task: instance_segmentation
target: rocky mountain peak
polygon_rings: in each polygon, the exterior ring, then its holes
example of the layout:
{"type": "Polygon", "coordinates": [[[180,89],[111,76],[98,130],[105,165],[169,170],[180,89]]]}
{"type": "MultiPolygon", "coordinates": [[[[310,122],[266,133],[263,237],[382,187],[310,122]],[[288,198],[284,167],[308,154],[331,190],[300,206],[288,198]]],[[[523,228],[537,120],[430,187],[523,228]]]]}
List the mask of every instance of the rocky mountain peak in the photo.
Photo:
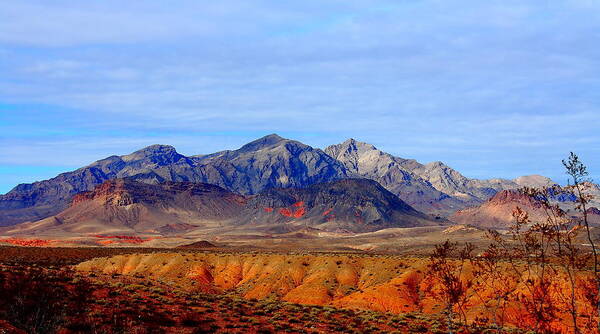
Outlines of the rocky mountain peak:
{"type": "Polygon", "coordinates": [[[350,138],[339,144],[329,146],[324,151],[329,155],[345,164],[346,167],[353,172],[358,173],[360,168],[362,170],[362,165],[366,163],[364,160],[371,160],[369,161],[377,160],[379,156],[383,155],[384,153],[376,149],[373,145],[358,141],[352,138],[350,138]]]}
{"type": "Polygon", "coordinates": [[[322,150],[313,148],[300,142],[283,138],[275,134],[272,134],[261,138],[247,144],[237,150],[225,151],[216,154],[200,157],[196,160],[202,169],[203,177],[203,182],[213,183],[242,194],[255,194],[265,189],[277,187],[285,188],[290,187],[304,187],[316,183],[334,180],[347,177],[347,171],[341,163],[323,152],[322,150]]]}
{"type": "Polygon", "coordinates": [[[163,154],[167,153],[176,152],[176,150],[173,146],[167,145],[157,144],[153,144],[136,151],[130,154],[130,155],[139,154],[163,154]]]}
{"type": "Polygon", "coordinates": [[[128,155],[122,156],[121,159],[126,162],[131,162],[143,160],[150,160],[154,162],[161,163],[171,163],[176,161],[183,157],[183,156],[179,154],[173,146],[156,144],[144,148],[134,152],[128,155]]]}
{"type": "Polygon", "coordinates": [[[376,147],[368,143],[364,142],[358,141],[352,138],[348,139],[342,143],[337,145],[333,145],[333,146],[337,146],[341,149],[350,152],[352,151],[363,152],[371,150],[375,150],[379,151],[376,147]]]}
{"type": "Polygon", "coordinates": [[[519,186],[510,180],[500,179],[485,180],[471,179],[466,177],[454,169],[440,161],[434,161],[412,171],[429,182],[438,190],[442,192],[461,199],[467,203],[475,204],[489,198],[494,195],[499,191],[506,189],[513,189],[519,186]]]}
{"type": "Polygon", "coordinates": [[[241,153],[254,151],[279,145],[286,142],[290,142],[291,140],[283,138],[276,134],[271,134],[253,141],[243,146],[237,151],[241,153]]]}
{"type": "Polygon", "coordinates": [[[442,162],[440,161],[435,161],[427,164],[425,166],[429,168],[450,168],[442,162]]]}
{"type": "Polygon", "coordinates": [[[348,150],[356,150],[363,145],[367,143],[360,142],[356,140],[353,138],[349,138],[340,144],[336,145],[332,145],[334,146],[338,146],[344,148],[348,150]]]}
{"type": "MultiPolygon", "coordinates": [[[[424,171],[418,174],[427,178],[434,186],[439,183],[450,184],[454,185],[461,184],[466,184],[470,180],[452,168],[440,161],[435,161],[429,163],[425,165],[423,169],[424,171]]],[[[447,189],[445,189],[438,189],[443,191],[447,189]]]]}

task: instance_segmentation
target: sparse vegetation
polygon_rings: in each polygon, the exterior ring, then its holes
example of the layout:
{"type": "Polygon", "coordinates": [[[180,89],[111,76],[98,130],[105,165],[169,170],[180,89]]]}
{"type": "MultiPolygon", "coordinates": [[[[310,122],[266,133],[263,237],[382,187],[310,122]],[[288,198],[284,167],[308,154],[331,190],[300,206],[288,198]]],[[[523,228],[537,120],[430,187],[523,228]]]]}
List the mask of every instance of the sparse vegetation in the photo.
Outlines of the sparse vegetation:
{"type": "MultiPolygon", "coordinates": [[[[100,249],[71,249],[3,248],[0,257],[0,330],[4,329],[17,331],[21,329],[31,333],[77,332],[116,333],[147,333],[156,332],[179,333],[248,333],[303,332],[318,333],[343,332],[347,333],[388,332],[410,332],[410,323],[396,323],[389,321],[396,315],[389,313],[381,313],[288,303],[273,299],[247,299],[235,294],[212,294],[151,280],[141,275],[117,275],[97,273],[93,275],[82,275],[63,263],[71,263],[99,255],[104,255],[112,250],[100,249]],[[10,255],[19,254],[16,259],[10,255]],[[47,253],[55,254],[48,258],[47,253]]],[[[412,327],[421,331],[428,323],[412,327]]],[[[122,250],[114,249],[113,253],[118,254],[122,250]]]]}
{"type": "Polygon", "coordinates": [[[403,256],[386,254],[297,252],[291,253],[180,249],[170,251],[139,248],[54,248],[0,247],[0,329],[21,330],[32,333],[73,332],[120,333],[124,332],[229,333],[273,333],[277,332],[340,333],[452,333],[557,332],[590,333],[598,331],[598,267],[595,241],[586,215],[588,199],[584,192],[586,170],[574,154],[564,164],[575,183],[567,187],[547,189],[523,189],[522,193],[536,200],[546,213],[546,220],[533,220],[523,209],[514,208],[514,225],[507,234],[488,231],[489,245],[458,244],[448,241],[436,247],[429,257],[403,256]],[[570,215],[551,202],[550,193],[565,192],[578,198],[579,216],[570,215]]]}
{"type": "Polygon", "coordinates": [[[565,187],[554,186],[540,189],[524,188],[520,192],[532,199],[545,213],[545,218],[532,220],[527,212],[516,206],[513,213],[514,223],[506,236],[494,230],[489,230],[490,246],[477,256],[471,255],[472,248],[468,245],[458,254],[457,245],[447,242],[438,246],[431,256],[427,274],[436,279],[438,284],[433,284],[433,296],[438,298],[445,306],[446,313],[451,314],[454,309],[463,316],[458,319],[462,329],[491,324],[499,333],[507,322],[523,329],[545,333],[563,332],[568,333],[590,333],[599,331],[599,302],[598,298],[599,284],[597,251],[587,216],[587,204],[591,198],[584,190],[587,173],[586,168],[575,154],[571,154],[563,163],[572,183],[565,187]],[[550,197],[558,194],[567,194],[576,198],[578,215],[569,215],[557,204],[553,203],[550,197]],[[467,263],[469,271],[464,270],[467,263]]]}

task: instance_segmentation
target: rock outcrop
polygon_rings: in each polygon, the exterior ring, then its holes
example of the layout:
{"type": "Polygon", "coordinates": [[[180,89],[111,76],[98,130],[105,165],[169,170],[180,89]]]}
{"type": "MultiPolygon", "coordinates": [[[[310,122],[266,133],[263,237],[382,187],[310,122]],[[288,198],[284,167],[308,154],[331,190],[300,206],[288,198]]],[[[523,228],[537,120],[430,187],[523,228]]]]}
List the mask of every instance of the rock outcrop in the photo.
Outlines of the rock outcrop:
{"type": "Polygon", "coordinates": [[[127,179],[114,179],[97,186],[94,190],[78,194],[73,197],[70,207],[56,215],[35,222],[20,224],[13,227],[5,228],[3,232],[7,234],[34,234],[95,233],[104,234],[127,233],[158,233],[165,234],[185,232],[195,228],[219,226],[227,223],[243,210],[246,200],[243,196],[232,193],[218,186],[201,183],[179,182],[166,182],[154,185],[127,179]]]}
{"type": "Polygon", "coordinates": [[[518,207],[527,212],[532,221],[545,221],[546,214],[540,202],[533,198],[516,190],[505,190],[498,193],[493,197],[479,206],[469,208],[458,211],[448,219],[460,224],[468,224],[483,228],[500,229],[508,229],[515,221],[513,214],[514,210],[518,207]]]}

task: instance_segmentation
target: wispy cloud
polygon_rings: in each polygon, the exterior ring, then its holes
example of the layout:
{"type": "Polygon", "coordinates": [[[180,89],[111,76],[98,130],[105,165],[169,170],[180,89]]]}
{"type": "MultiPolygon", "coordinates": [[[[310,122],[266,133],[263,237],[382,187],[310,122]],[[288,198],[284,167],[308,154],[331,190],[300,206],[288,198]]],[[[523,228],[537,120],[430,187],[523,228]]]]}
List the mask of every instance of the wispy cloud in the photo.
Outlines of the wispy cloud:
{"type": "Polygon", "coordinates": [[[261,134],[276,132],[322,147],[349,137],[369,141],[392,153],[425,161],[441,160],[471,176],[513,176],[542,170],[561,178],[559,159],[570,150],[579,151],[593,170],[600,170],[598,154],[600,101],[600,4],[595,1],[435,1],[305,1],[296,3],[228,0],[210,3],[187,1],[173,3],[104,1],[97,3],[64,0],[50,3],[39,1],[8,1],[0,3],[0,112],[0,165],[79,165],[112,153],[124,153],[155,141],[175,145],[185,153],[204,153],[223,148],[234,148],[261,134]]]}

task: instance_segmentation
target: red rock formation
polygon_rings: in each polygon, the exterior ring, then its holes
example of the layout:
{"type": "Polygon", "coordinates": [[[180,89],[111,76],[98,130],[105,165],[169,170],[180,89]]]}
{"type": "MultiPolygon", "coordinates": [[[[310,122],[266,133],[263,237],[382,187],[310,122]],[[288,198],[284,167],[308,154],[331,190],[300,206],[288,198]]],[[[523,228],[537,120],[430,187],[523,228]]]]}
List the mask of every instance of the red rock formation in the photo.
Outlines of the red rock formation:
{"type": "Polygon", "coordinates": [[[468,224],[480,227],[488,228],[505,229],[509,228],[514,222],[512,214],[516,207],[519,207],[528,213],[530,218],[534,221],[544,220],[546,216],[541,204],[534,199],[516,190],[505,190],[498,193],[493,197],[479,206],[465,209],[458,211],[449,219],[460,224],[468,224]]]}
{"type": "Polygon", "coordinates": [[[70,232],[109,235],[128,235],[132,233],[146,233],[150,231],[157,233],[170,234],[197,228],[199,222],[211,221],[224,222],[231,220],[241,212],[246,202],[244,197],[228,191],[218,186],[200,183],[178,182],[167,182],[155,185],[138,182],[126,179],[115,179],[104,182],[93,190],[77,194],[73,199],[69,208],[57,215],[34,223],[21,224],[15,227],[15,232],[19,234],[19,229],[29,232],[40,231],[56,233],[70,232]]]}
{"type": "Polygon", "coordinates": [[[10,239],[6,239],[0,240],[0,242],[3,242],[18,246],[33,247],[43,247],[48,246],[54,242],[53,240],[35,239],[8,238],[10,239]]]}

